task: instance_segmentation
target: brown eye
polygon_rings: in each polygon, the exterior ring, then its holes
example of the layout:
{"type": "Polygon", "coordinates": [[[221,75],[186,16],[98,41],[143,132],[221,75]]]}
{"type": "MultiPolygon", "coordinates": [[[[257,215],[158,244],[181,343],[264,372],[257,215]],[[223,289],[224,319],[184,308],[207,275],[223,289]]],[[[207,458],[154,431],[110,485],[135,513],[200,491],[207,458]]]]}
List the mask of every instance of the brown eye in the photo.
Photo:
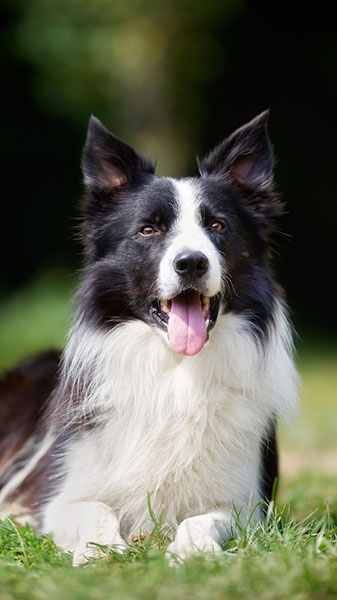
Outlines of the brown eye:
{"type": "Polygon", "coordinates": [[[219,221],[216,221],[212,223],[211,228],[213,231],[217,231],[218,232],[222,231],[224,227],[223,223],[219,221]]]}
{"type": "Polygon", "coordinates": [[[140,231],[140,232],[143,236],[147,236],[152,235],[156,233],[157,233],[157,231],[154,227],[150,226],[144,226],[140,231]]]}

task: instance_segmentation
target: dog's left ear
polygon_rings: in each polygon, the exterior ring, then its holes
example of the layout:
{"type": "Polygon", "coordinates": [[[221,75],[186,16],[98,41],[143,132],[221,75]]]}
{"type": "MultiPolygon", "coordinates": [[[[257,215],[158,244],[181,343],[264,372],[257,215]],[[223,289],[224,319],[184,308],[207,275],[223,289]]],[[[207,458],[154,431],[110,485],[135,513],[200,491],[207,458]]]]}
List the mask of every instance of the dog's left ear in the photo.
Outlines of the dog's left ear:
{"type": "Polygon", "coordinates": [[[266,110],[245,125],[238,129],[211,152],[208,156],[198,163],[201,176],[206,177],[212,175],[231,180],[239,186],[248,190],[267,189],[272,183],[273,158],[271,146],[267,131],[267,126],[270,110],[266,110]]]}
{"type": "Polygon", "coordinates": [[[155,168],[149,160],[142,156],[119,138],[113,134],[96,117],[91,116],[89,123],[87,135],[82,157],[82,169],[85,185],[94,192],[102,192],[111,195],[128,182],[143,173],[154,173],[155,168]]]}

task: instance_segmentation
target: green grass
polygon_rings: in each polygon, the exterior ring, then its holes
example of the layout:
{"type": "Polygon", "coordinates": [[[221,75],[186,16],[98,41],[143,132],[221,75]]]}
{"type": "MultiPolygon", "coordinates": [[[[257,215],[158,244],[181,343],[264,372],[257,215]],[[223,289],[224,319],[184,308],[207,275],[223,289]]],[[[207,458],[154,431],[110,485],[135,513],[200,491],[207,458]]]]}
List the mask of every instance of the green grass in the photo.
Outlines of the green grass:
{"type": "MultiPolygon", "coordinates": [[[[281,446],[283,455],[290,453],[280,485],[277,507],[263,526],[246,529],[240,539],[230,542],[224,549],[223,556],[210,560],[200,557],[191,559],[178,569],[169,567],[163,555],[167,541],[157,526],[152,537],[133,544],[124,556],[116,555],[106,548],[104,558],[77,569],[72,568],[70,556],[60,554],[48,536],[39,536],[29,527],[20,528],[8,519],[0,523],[0,600],[79,600],[140,599],[181,600],[263,599],[320,600],[337,599],[337,420],[336,401],[337,379],[337,349],[308,341],[300,347],[298,363],[303,382],[301,393],[302,407],[300,416],[291,427],[281,426],[281,446]],[[292,472],[292,460],[301,457],[300,471],[292,472]],[[329,456],[328,469],[321,469],[329,456]]],[[[69,321],[68,301],[74,281],[63,273],[43,274],[28,287],[0,304],[0,367],[7,367],[23,356],[45,347],[63,345],[69,321]]]]}
{"type": "Polygon", "coordinates": [[[37,537],[31,527],[17,528],[9,519],[0,524],[0,600],[25,599],[53,599],[71,598],[75,600],[120,598],[124,600],[153,598],[182,600],[192,597],[196,600],[238,598],[280,599],[285,598],[299,599],[316,598],[320,600],[337,598],[337,529],[328,510],[319,511],[303,520],[297,520],[289,507],[271,511],[265,524],[242,530],[242,537],[227,544],[222,555],[216,558],[194,557],[178,567],[170,567],[164,557],[165,538],[156,530],[152,538],[133,544],[124,556],[115,554],[106,547],[104,558],[76,569],[71,567],[69,555],[60,555],[48,536],[37,537]]]}

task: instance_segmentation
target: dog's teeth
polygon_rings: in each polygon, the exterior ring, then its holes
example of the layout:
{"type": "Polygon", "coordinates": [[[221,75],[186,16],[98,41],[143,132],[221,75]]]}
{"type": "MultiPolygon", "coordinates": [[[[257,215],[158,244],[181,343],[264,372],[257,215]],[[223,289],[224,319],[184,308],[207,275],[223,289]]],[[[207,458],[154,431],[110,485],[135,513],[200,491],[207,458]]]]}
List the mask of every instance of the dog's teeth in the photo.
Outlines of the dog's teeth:
{"type": "Polygon", "coordinates": [[[163,300],[165,301],[161,301],[161,310],[166,313],[169,313],[169,309],[167,300],[163,300]]]}
{"type": "Polygon", "coordinates": [[[210,321],[211,320],[207,319],[206,318],[205,323],[206,328],[208,328],[210,321]]]}
{"type": "Polygon", "coordinates": [[[203,313],[206,319],[206,317],[207,317],[209,313],[210,307],[209,303],[204,305],[203,304],[202,311],[203,309],[203,313]]]}

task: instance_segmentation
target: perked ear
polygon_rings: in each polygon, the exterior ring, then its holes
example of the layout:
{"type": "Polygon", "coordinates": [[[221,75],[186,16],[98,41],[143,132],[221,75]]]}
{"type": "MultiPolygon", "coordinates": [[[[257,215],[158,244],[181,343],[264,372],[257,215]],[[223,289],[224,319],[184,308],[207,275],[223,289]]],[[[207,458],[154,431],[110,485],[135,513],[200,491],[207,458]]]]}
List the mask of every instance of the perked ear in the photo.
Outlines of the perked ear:
{"type": "Polygon", "coordinates": [[[143,173],[154,173],[155,169],[151,162],[139,154],[128,145],[112,133],[95,116],[90,117],[87,135],[82,157],[82,170],[85,184],[92,190],[100,191],[108,193],[112,193],[123,186],[138,174],[143,173]]]}
{"type": "Polygon", "coordinates": [[[269,187],[272,182],[273,158],[271,146],[267,130],[267,126],[269,115],[269,110],[266,110],[249,122],[238,129],[218,146],[204,159],[199,164],[199,169],[201,176],[217,175],[233,181],[242,188],[251,189],[265,189],[269,187]]]}

